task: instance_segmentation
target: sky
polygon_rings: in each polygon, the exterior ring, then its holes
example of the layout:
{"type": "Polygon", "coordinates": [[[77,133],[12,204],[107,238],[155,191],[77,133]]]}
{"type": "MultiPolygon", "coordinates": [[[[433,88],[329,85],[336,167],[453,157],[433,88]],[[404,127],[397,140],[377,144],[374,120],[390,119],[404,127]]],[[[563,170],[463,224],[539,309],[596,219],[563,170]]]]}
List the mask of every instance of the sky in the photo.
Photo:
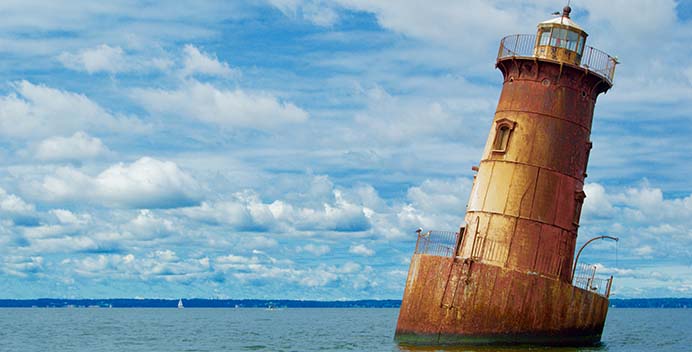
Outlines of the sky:
{"type": "MultiPolygon", "coordinates": [[[[564,6],[562,1],[384,0],[147,1],[8,1],[0,2],[0,190],[0,298],[89,298],[144,297],[148,298],[401,299],[417,229],[456,231],[463,220],[473,175],[491,125],[503,78],[494,67],[499,42],[506,34],[535,33],[536,25],[564,6]]],[[[599,241],[587,247],[580,261],[598,265],[600,275],[614,275],[613,298],[692,297],[692,146],[692,0],[580,0],[572,2],[572,18],[590,33],[586,43],[619,58],[613,88],[598,99],[594,116],[591,153],[578,245],[597,235],[618,236],[620,242],[599,241]]]]}

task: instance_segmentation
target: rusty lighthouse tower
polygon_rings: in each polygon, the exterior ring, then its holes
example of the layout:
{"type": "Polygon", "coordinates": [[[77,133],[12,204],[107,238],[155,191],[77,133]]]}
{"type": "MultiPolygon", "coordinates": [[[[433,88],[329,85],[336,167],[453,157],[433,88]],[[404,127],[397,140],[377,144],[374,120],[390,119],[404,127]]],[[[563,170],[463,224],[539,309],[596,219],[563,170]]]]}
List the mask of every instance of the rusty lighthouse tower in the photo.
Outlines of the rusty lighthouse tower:
{"type": "Polygon", "coordinates": [[[573,275],[573,262],[582,204],[585,197],[583,187],[591,145],[590,132],[597,95],[610,89],[617,60],[603,52],[585,45],[587,33],[570,18],[571,8],[567,5],[559,16],[539,24],[537,35],[511,35],[501,40],[496,66],[503,74],[503,87],[487,141],[474,181],[463,224],[459,232],[420,232],[415,252],[412,258],[396,331],[396,340],[405,343],[430,344],[511,344],[586,345],[599,343],[605,320],[612,278],[598,279],[591,267],[581,265],[573,275]]]}

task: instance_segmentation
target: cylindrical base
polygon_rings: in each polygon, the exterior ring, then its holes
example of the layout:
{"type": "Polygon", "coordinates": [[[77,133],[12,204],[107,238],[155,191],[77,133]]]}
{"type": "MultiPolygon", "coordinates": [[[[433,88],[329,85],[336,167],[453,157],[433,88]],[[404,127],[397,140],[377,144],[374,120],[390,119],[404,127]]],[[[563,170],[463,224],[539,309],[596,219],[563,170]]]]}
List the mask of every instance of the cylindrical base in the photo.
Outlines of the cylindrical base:
{"type": "Polygon", "coordinates": [[[598,294],[581,289],[561,281],[534,274],[505,269],[501,267],[447,257],[416,254],[412,259],[399,317],[395,338],[398,342],[406,344],[433,345],[526,344],[553,345],[593,345],[599,343],[608,307],[608,299],[598,294]]]}

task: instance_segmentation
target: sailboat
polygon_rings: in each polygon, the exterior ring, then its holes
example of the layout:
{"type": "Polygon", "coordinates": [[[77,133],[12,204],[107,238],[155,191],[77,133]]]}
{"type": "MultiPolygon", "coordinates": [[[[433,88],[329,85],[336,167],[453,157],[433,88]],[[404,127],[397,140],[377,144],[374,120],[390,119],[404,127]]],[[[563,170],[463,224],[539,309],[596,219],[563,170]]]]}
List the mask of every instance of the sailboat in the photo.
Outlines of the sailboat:
{"type": "Polygon", "coordinates": [[[183,299],[179,299],[177,306],[178,310],[179,309],[185,308],[184,307],[182,300],[183,299]]]}

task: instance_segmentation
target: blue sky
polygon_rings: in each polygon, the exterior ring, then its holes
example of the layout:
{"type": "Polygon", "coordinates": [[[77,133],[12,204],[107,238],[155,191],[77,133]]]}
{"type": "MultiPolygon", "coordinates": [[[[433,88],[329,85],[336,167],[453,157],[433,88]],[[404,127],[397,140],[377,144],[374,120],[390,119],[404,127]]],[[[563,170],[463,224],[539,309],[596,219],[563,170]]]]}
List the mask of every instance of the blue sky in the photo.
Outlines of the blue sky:
{"type": "MultiPolygon", "coordinates": [[[[340,0],[194,1],[160,2],[131,0],[103,3],[77,0],[62,4],[23,0],[0,3],[0,191],[0,288],[3,298],[69,297],[162,297],[332,299],[400,298],[417,229],[456,230],[462,221],[471,184],[472,168],[479,160],[501,88],[501,74],[493,67],[499,41],[504,35],[535,32],[535,25],[565,4],[554,1],[428,1],[340,0]]],[[[618,298],[692,295],[692,147],[687,143],[692,132],[692,7],[689,1],[655,0],[574,1],[572,18],[589,32],[588,44],[619,57],[614,89],[599,98],[594,116],[593,143],[579,243],[600,234],[618,235],[620,243],[598,242],[583,253],[583,261],[600,265],[602,273],[616,275],[614,294],[618,298]]]]}

